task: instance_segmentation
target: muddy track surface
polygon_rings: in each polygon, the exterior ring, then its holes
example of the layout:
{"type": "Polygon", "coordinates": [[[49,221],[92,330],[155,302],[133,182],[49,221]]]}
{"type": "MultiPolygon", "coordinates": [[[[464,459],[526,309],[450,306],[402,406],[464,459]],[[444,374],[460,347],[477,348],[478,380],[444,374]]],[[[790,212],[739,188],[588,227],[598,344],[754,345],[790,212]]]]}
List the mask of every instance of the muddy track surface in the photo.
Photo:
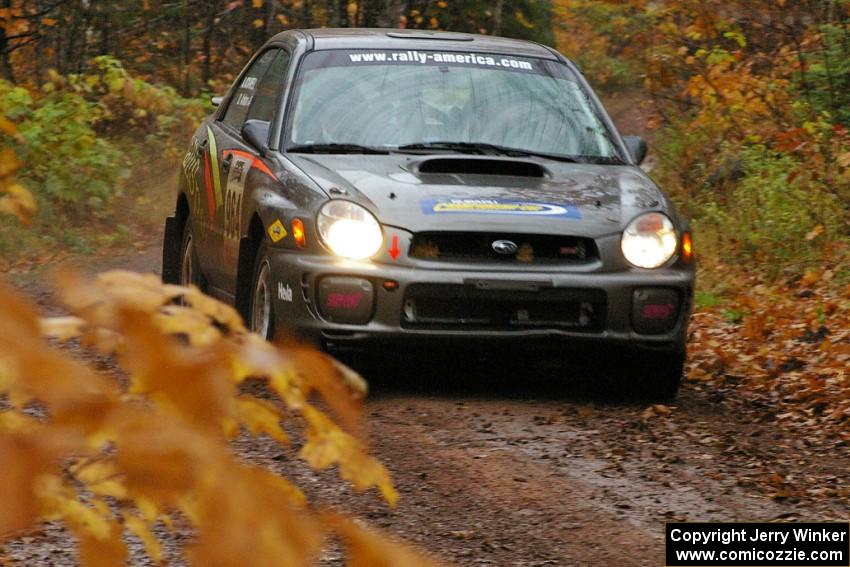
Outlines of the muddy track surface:
{"type": "MultiPolygon", "coordinates": [[[[334,471],[313,472],[270,441],[242,438],[235,443],[244,459],[293,477],[315,503],[343,509],[416,544],[448,562],[460,565],[662,565],[664,521],[850,520],[850,448],[844,443],[784,428],[770,407],[748,405],[727,392],[709,391],[688,383],[674,404],[653,409],[645,402],[617,400],[615,393],[592,387],[597,381],[594,366],[571,366],[555,354],[545,358],[518,352],[487,360],[427,352],[424,361],[390,360],[367,374],[372,389],[366,407],[373,452],[390,468],[402,500],[391,510],[373,493],[355,494],[339,481],[334,471]]],[[[14,565],[72,565],[72,543],[60,528],[49,526],[42,532],[5,545],[14,565]]],[[[124,268],[158,272],[157,238],[147,248],[88,267],[93,270],[124,268]]],[[[48,312],[56,312],[55,304],[42,282],[28,282],[24,288],[48,312]]],[[[341,564],[341,553],[328,548],[321,563],[341,564]]],[[[134,564],[146,563],[135,544],[134,564]]]]}

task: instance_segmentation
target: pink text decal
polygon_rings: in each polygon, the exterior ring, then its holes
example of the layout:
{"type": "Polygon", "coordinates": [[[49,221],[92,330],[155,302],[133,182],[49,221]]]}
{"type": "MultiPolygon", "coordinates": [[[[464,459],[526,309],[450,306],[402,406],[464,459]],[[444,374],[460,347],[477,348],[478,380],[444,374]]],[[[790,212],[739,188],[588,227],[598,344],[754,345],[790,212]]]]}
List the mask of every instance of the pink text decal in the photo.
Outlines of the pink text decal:
{"type": "Polygon", "coordinates": [[[649,304],[642,307],[641,317],[645,319],[652,319],[656,320],[661,319],[668,319],[673,313],[675,307],[671,304],[649,304]]]}
{"type": "Polygon", "coordinates": [[[355,293],[348,294],[340,293],[329,293],[326,300],[326,306],[331,309],[346,309],[350,310],[357,309],[363,298],[363,293],[355,293]]]}

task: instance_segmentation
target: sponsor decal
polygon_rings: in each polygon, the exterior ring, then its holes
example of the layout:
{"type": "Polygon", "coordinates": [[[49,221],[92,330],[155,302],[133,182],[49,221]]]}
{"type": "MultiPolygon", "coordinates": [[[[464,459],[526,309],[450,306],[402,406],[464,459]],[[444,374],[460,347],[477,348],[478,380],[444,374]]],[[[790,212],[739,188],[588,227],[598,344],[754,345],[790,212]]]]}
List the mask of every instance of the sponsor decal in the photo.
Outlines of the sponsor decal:
{"type": "MultiPolygon", "coordinates": [[[[251,166],[251,159],[243,156],[233,156],[229,170],[225,193],[224,208],[224,234],[226,238],[238,239],[241,234],[241,216],[245,181],[251,166]]],[[[232,152],[224,151],[225,158],[232,152]]]]}
{"type": "Polygon", "coordinates": [[[276,181],[278,179],[275,174],[271,171],[265,163],[255,156],[247,152],[239,150],[226,150],[222,153],[225,158],[232,154],[236,158],[242,158],[250,162],[250,167],[257,169],[271,178],[276,181]]]}
{"type": "Polygon", "coordinates": [[[243,92],[239,94],[236,101],[236,105],[242,107],[249,107],[253,99],[253,96],[243,92]]]}
{"type": "Polygon", "coordinates": [[[202,152],[199,141],[193,136],[191,146],[184,158],[182,163],[184,175],[186,179],[186,189],[191,211],[196,212],[200,210],[201,204],[200,184],[199,180],[202,152]]]}
{"type": "Polygon", "coordinates": [[[531,202],[497,199],[425,199],[420,202],[422,213],[427,215],[438,214],[473,214],[496,215],[543,216],[576,219],[581,219],[581,213],[575,205],[562,205],[547,203],[531,202]]]}
{"type": "Polygon", "coordinates": [[[354,310],[358,308],[364,296],[364,294],[360,292],[355,292],[353,293],[329,293],[326,300],[326,307],[332,309],[337,309],[354,310]]]}
{"type": "Polygon", "coordinates": [[[289,284],[284,285],[281,281],[278,284],[278,297],[279,301],[291,303],[293,302],[293,292],[289,284]]]}
{"type": "Polygon", "coordinates": [[[670,318],[673,314],[675,310],[675,306],[672,304],[648,304],[643,306],[641,313],[641,317],[645,319],[658,320],[665,320],[670,318]]]}
{"type": "Polygon", "coordinates": [[[405,51],[386,51],[350,53],[348,57],[352,63],[400,63],[441,64],[469,65],[474,66],[529,71],[534,69],[532,62],[512,57],[474,53],[442,52],[428,52],[409,50],[405,51]]]}
{"type": "Polygon", "coordinates": [[[282,222],[278,219],[273,223],[269,226],[268,231],[269,236],[273,243],[277,243],[286,237],[288,234],[282,222]]]}

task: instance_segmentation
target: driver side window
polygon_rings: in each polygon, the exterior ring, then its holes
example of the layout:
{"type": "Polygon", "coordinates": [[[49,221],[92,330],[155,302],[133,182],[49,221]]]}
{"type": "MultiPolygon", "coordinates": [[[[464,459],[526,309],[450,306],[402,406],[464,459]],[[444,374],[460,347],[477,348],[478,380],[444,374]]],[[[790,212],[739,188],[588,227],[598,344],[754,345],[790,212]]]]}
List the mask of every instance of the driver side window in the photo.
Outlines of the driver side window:
{"type": "Polygon", "coordinates": [[[260,120],[267,122],[271,122],[274,116],[282,94],[290,59],[289,53],[283,50],[278,50],[268,70],[258,84],[257,90],[252,104],[246,118],[260,120]]]}
{"type": "Polygon", "coordinates": [[[270,49],[265,52],[255,61],[242,79],[238,88],[234,93],[230,100],[222,121],[239,131],[247,117],[249,109],[257,93],[258,85],[269,68],[276,56],[282,50],[276,49],[270,49]]]}

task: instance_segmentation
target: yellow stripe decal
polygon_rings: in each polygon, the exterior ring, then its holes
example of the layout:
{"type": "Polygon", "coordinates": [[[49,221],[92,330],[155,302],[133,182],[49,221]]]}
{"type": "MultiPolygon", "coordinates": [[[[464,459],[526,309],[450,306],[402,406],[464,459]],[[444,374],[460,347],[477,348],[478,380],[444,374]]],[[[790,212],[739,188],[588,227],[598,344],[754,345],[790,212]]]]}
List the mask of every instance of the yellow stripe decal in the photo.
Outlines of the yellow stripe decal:
{"type": "Polygon", "coordinates": [[[215,195],[216,209],[222,204],[222,196],[220,172],[217,147],[215,137],[211,129],[207,126],[210,151],[210,155],[212,163],[212,172],[215,195]]]}

